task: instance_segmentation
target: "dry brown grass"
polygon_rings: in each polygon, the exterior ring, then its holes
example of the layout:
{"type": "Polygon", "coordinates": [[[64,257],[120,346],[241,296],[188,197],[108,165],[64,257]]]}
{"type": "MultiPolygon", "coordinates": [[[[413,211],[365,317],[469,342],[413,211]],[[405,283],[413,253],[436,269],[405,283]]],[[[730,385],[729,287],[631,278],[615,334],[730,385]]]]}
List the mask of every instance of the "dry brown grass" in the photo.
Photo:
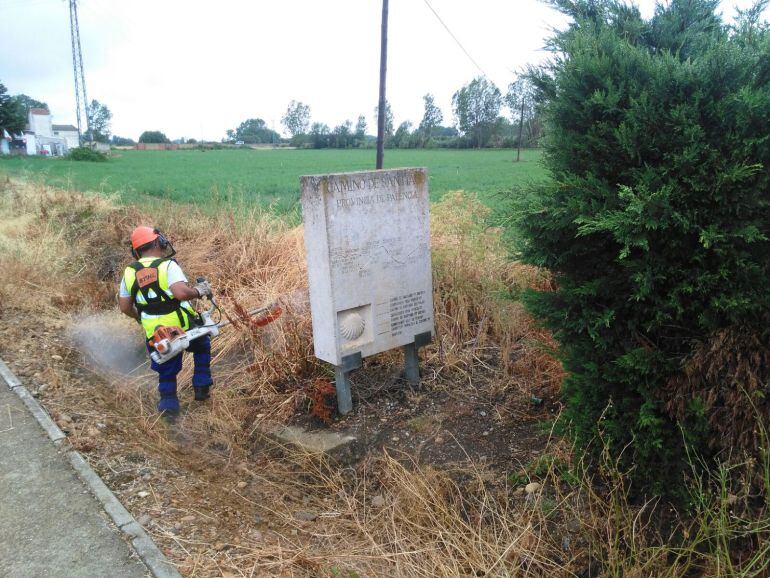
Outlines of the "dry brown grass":
{"type": "Polygon", "coordinates": [[[549,274],[533,267],[510,261],[499,230],[486,226],[489,211],[473,194],[453,193],[431,208],[431,226],[434,272],[434,303],[438,341],[437,354],[443,367],[449,367],[471,372],[485,359],[495,359],[503,373],[512,379],[512,384],[529,393],[536,387],[541,390],[550,389],[555,395],[563,376],[561,366],[543,350],[555,345],[549,334],[535,325],[518,300],[510,298],[518,292],[528,288],[544,289],[550,286],[549,274]]]}
{"type": "MultiPolygon", "coordinates": [[[[384,452],[345,469],[325,459],[274,446],[260,434],[262,426],[283,421],[308,404],[311,385],[328,371],[313,359],[301,230],[253,208],[239,207],[234,212],[205,214],[192,208],[167,207],[151,217],[101,198],[39,186],[0,183],[0,304],[25,317],[60,320],[114,308],[115,285],[127,261],[126,242],[133,225],[152,223],[171,233],[185,270],[210,278],[228,315],[237,320],[237,310],[280,300],[285,314],[262,332],[240,323],[216,340],[214,350],[218,387],[210,406],[186,415],[180,427],[192,444],[184,453],[157,419],[154,389],[123,381],[119,386],[98,389],[85,420],[108,419],[125,447],[144,447],[160,469],[181,468],[227,511],[270,519],[276,539],[257,539],[248,533],[212,552],[217,536],[184,538],[169,530],[155,530],[155,537],[171,548],[185,576],[576,576],[617,577],[764,576],[761,555],[736,566],[730,548],[737,538],[753,543],[767,538],[768,522],[746,521],[736,509],[732,486],[714,495],[700,489],[700,515],[689,522],[674,519],[665,535],[653,526],[657,504],[630,505],[624,479],[610,463],[589,475],[558,442],[549,445],[541,462],[526,469],[514,482],[471,459],[460,471],[416,463],[409,455],[384,452]],[[318,512],[319,523],[302,522],[293,515],[299,510],[318,512]],[[524,493],[523,483],[537,479],[542,488],[524,493]],[[248,478],[250,491],[241,491],[234,483],[248,478]]],[[[500,391],[514,391],[521,396],[556,394],[563,370],[545,350],[554,344],[509,294],[526,287],[548,288],[550,278],[539,270],[508,262],[498,231],[485,227],[486,210],[471,196],[455,194],[431,208],[437,343],[426,350],[429,387],[462,395],[481,376],[500,391]]],[[[76,404],[80,395],[61,367],[48,362],[42,376],[59,394],[58,405],[76,404]]],[[[70,436],[76,445],[91,443],[78,429],[70,436]]],[[[80,357],[73,351],[66,359],[75,368],[80,357]]]]}
{"type": "Polygon", "coordinates": [[[761,435],[757,435],[762,425],[770,422],[770,402],[765,393],[770,381],[770,335],[761,335],[746,327],[732,327],[717,332],[704,342],[696,345],[692,354],[685,364],[681,373],[670,381],[660,396],[666,410],[676,419],[687,419],[695,400],[699,402],[710,430],[719,433],[711,439],[711,447],[715,452],[732,453],[738,457],[746,452],[758,459],[762,453],[764,441],[761,435]]]}
{"type": "MultiPolygon", "coordinates": [[[[215,341],[214,356],[218,385],[209,410],[188,413],[181,426],[188,435],[232,456],[246,456],[266,425],[284,421],[308,404],[312,384],[329,372],[313,358],[302,231],[253,207],[212,214],[169,207],[151,218],[102,198],[37,186],[12,184],[2,190],[4,219],[0,235],[0,265],[20,283],[35,290],[19,293],[6,277],[0,288],[6,304],[42,316],[74,315],[114,308],[114,291],[123,266],[130,261],[126,251],[129,232],[136,224],[151,223],[171,233],[184,270],[207,276],[216,288],[222,309],[236,323],[215,341]],[[237,311],[279,301],[285,313],[265,330],[255,330],[238,317],[237,311]]],[[[336,559],[340,568],[357,568],[366,574],[416,576],[474,574],[485,568],[492,574],[506,575],[514,563],[548,576],[553,565],[541,551],[531,521],[521,524],[508,503],[507,490],[495,495],[485,493],[482,473],[460,487],[452,475],[385,455],[350,472],[285,449],[282,458],[254,476],[279,496],[275,505],[291,494],[292,478],[307,496],[337,496],[332,532],[322,540],[328,547],[307,548],[305,539],[296,544],[268,562],[251,561],[257,569],[309,567],[311,575],[332,574],[336,559]],[[388,505],[374,511],[368,495],[375,480],[388,505]],[[526,543],[532,554],[521,554],[519,545],[526,543]],[[466,493],[471,485],[476,488],[473,500],[466,493]]],[[[561,375],[558,363],[548,357],[536,342],[550,338],[532,324],[519,305],[506,297],[510,287],[548,282],[538,271],[509,264],[495,232],[484,228],[485,210],[476,199],[458,194],[437,205],[433,215],[437,344],[427,349],[426,365],[433,384],[472,381],[477,370],[499,382],[498,388],[512,387],[528,393],[533,386],[555,390],[561,375]],[[545,367],[546,380],[535,374],[545,367]]],[[[139,386],[142,377],[116,385],[112,403],[131,419],[142,444],[171,460],[177,460],[174,443],[158,425],[153,389],[139,386]]],[[[272,513],[291,519],[290,507],[272,513]]],[[[263,547],[254,555],[263,560],[263,547]]],[[[183,383],[191,369],[179,377],[183,383]]]]}
{"type": "MultiPolygon", "coordinates": [[[[81,287],[71,287],[71,293],[94,295],[94,277],[98,278],[98,306],[105,306],[122,269],[116,262],[134,224],[152,222],[165,231],[172,231],[182,268],[210,278],[226,316],[235,320],[234,330],[226,330],[215,342],[213,354],[220,386],[212,411],[195,418],[205,422],[185,424],[194,431],[208,431],[218,442],[233,447],[260,428],[285,420],[300,408],[309,406],[313,382],[329,373],[313,356],[302,230],[253,207],[239,207],[237,211],[206,214],[193,210],[163,210],[153,218],[88,197],[88,213],[101,214],[110,227],[102,240],[95,232],[78,240],[82,248],[71,247],[77,255],[91,255],[96,247],[107,253],[113,274],[104,277],[105,265],[88,272],[88,263],[69,263],[63,268],[85,268],[81,287]],[[238,311],[278,301],[284,312],[277,321],[263,329],[238,322],[238,311]]],[[[484,227],[487,210],[472,196],[456,194],[435,206],[432,217],[434,268],[434,296],[437,340],[434,346],[426,349],[427,366],[434,382],[451,384],[459,380],[471,383],[477,370],[494,376],[499,388],[515,388],[528,397],[536,388],[538,394],[556,396],[562,375],[560,364],[544,351],[552,343],[548,333],[535,327],[519,302],[507,298],[512,289],[548,284],[547,274],[508,261],[497,231],[484,227]]],[[[191,368],[188,362],[180,381],[189,380],[191,368]]],[[[70,205],[79,207],[85,198],[75,195],[70,205]]],[[[45,231],[38,231],[36,236],[45,238],[45,231]]],[[[124,255],[122,265],[131,260],[124,255]]]]}

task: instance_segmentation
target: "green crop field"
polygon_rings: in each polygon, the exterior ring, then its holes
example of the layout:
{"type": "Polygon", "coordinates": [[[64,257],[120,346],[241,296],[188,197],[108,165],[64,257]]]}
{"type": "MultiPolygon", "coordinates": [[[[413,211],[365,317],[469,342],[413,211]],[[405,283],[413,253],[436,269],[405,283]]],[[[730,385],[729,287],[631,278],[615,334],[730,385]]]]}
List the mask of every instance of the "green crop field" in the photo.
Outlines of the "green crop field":
{"type": "MultiPolygon", "coordinates": [[[[7,157],[0,160],[0,174],[15,177],[40,178],[52,185],[84,191],[116,192],[124,202],[135,202],[148,196],[159,199],[205,204],[214,199],[235,198],[274,206],[279,211],[289,210],[296,205],[299,195],[299,177],[303,175],[373,169],[376,151],[367,149],[335,150],[242,149],[238,150],[140,151],[119,151],[106,163],[80,162],[40,157],[7,157]]],[[[545,179],[539,151],[522,151],[522,162],[514,162],[515,150],[458,150],[432,149],[428,150],[386,150],[385,168],[424,166],[428,168],[431,196],[435,201],[448,191],[461,190],[476,192],[484,202],[494,206],[497,195],[511,190],[514,186],[545,179]]]]}

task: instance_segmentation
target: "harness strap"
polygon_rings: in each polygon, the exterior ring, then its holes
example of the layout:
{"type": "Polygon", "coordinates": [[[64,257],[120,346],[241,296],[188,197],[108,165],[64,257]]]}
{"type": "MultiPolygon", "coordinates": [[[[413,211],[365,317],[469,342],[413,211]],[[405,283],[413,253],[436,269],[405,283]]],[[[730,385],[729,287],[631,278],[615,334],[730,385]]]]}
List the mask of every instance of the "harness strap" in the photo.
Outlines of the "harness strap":
{"type": "MultiPolygon", "coordinates": [[[[140,315],[145,312],[150,315],[165,315],[176,311],[181,328],[185,326],[185,313],[188,321],[192,324],[199,315],[193,310],[183,307],[181,301],[174,297],[170,297],[160,285],[159,275],[157,273],[155,280],[143,287],[139,286],[138,276],[134,281],[131,290],[131,296],[140,315]],[[147,303],[139,303],[136,299],[140,291],[147,303]],[[150,296],[150,291],[154,292],[154,296],[150,296]]],[[[129,266],[138,274],[142,269],[158,269],[163,262],[171,259],[159,257],[146,266],[138,260],[129,266]]]]}
{"type": "Polygon", "coordinates": [[[137,303],[135,304],[140,313],[145,312],[150,315],[165,315],[181,309],[181,302],[176,299],[173,299],[156,303],[141,304],[137,303]]]}

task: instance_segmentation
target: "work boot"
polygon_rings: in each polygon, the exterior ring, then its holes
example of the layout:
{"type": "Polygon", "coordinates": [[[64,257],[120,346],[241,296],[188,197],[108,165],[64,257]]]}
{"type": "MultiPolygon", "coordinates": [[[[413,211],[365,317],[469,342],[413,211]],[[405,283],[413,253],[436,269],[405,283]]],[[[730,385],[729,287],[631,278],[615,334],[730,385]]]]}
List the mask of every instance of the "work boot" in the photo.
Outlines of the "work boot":
{"type": "Polygon", "coordinates": [[[178,399],[175,393],[171,395],[161,395],[160,400],[157,406],[157,410],[160,412],[178,415],[180,410],[180,404],[178,399]]]}
{"type": "Polygon", "coordinates": [[[163,410],[161,413],[161,419],[170,426],[174,426],[177,422],[180,414],[179,410],[163,410]]]}
{"type": "Polygon", "coordinates": [[[210,398],[210,386],[202,386],[200,387],[194,387],[194,397],[195,401],[204,401],[210,398]]]}

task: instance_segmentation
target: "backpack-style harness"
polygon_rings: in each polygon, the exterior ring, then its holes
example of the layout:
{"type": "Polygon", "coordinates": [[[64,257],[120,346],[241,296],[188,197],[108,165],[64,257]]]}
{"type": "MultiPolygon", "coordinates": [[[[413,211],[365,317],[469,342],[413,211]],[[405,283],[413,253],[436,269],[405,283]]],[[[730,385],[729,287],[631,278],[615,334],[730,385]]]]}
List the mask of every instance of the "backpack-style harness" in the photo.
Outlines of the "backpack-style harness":
{"type": "Polygon", "coordinates": [[[156,316],[165,315],[176,312],[179,319],[179,326],[183,328],[185,324],[185,313],[189,319],[190,323],[194,323],[197,317],[197,313],[182,306],[182,302],[169,294],[160,286],[159,269],[161,263],[172,260],[168,258],[159,258],[152,261],[149,266],[137,261],[128,266],[135,271],[135,279],[130,289],[131,296],[140,315],[144,313],[156,316]],[[137,302],[137,297],[140,291],[146,303],[137,302]]]}

